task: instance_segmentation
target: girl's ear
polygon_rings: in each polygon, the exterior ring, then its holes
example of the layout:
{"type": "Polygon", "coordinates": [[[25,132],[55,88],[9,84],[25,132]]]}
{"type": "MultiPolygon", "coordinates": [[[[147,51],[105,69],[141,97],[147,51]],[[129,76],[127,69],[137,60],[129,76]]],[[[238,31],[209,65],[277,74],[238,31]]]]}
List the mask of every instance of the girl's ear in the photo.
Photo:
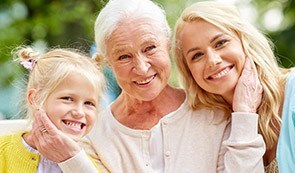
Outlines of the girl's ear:
{"type": "Polygon", "coordinates": [[[36,102],[36,96],[37,92],[36,89],[32,88],[28,90],[27,95],[27,100],[31,108],[35,109],[39,109],[38,108],[37,104],[38,105],[36,102]]]}

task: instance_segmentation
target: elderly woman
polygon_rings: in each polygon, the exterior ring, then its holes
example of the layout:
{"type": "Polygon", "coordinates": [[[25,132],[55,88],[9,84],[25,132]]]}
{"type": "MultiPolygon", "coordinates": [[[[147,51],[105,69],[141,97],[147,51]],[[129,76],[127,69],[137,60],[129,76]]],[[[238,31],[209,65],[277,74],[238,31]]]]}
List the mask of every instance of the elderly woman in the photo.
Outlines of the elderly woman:
{"type": "MultiPolygon", "coordinates": [[[[250,63],[249,73],[255,72],[258,79],[261,83],[264,91],[262,97],[264,102],[260,104],[257,110],[259,114],[259,129],[265,141],[267,150],[264,156],[264,163],[266,172],[270,173],[281,172],[294,172],[295,163],[294,158],[295,151],[294,144],[294,135],[295,131],[294,124],[294,99],[295,87],[294,89],[295,76],[293,68],[289,69],[280,68],[271,47],[272,43],[259,31],[240,17],[238,10],[234,7],[215,2],[198,2],[185,9],[175,26],[175,48],[174,46],[175,59],[183,77],[186,89],[189,94],[189,104],[196,110],[201,107],[215,108],[217,105],[222,108],[228,117],[232,115],[229,112],[235,111],[237,105],[235,101],[236,94],[240,88],[238,86],[243,76],[242,74],[243,66],[247,67],[250,63]],[[282,116],[283,122],[280,127],[282,116]]],[[[260,91],[255,87],[244,92],[254,94],[260,91]]],[[[251,102],[258,100],[253,97],[255,99],[247,99],[251,102]]],[[[241,94],[240,97],[244,97],[248,94],[241,94]]],[[[251,78],[247,79],[251,82],[251,78]]]]}
{"type": "MultiPolygon", "coordinates": [[[[258,133],[258,116],[255,112],[257,104],[250,104],[254,109],[249,110],[237,108],[237,112],[232,114],[232,119],[225,119],[224,114],[221,110],[203,108],[195,111],[189,107],[185,91],[172,87],[167,83],[171,68],[171,64],[169,56],[170,46],[170,30],[163,10],[150,0],[129,0],[127,4],[125,0],[110,0],[98,15],[95,25],[95,38],[98,49],[96,58],[100,58],[106,61],[114,73],[122,91],[118,98],[105,109],[85,142],[85,150],[95,158],[107,172],[145,173],[152,172],[248,172],[263,172],[262,157],[265,151],[263,139],[258,133]]],[[[37,116],[35,126],[44,125],[47,129],[48,138],[57,142],[49,144],[45,141],[38,141],[38,132],[34,139],[43,155],[61,162],[64,171],[73,172],[78,172],[78,167],[86,172],[91,165],[85,155],[77,155],[81,149],[69,140],[59,135],[58,130],[51,128],[51,124],[45,115],[37,116]]],[[[242,105],[247,105],[248,101],[240,97],[235,100],[242,105]]],[[[245,77],[254,78],[246,73],[245,77]]],[[[252,96],[259,98],[259,94],[252,96]]],[[[242,90],[246,85],[241,85],[242,90]]],[[[254,84],[250,83],[249,88],[254,84]]]]}

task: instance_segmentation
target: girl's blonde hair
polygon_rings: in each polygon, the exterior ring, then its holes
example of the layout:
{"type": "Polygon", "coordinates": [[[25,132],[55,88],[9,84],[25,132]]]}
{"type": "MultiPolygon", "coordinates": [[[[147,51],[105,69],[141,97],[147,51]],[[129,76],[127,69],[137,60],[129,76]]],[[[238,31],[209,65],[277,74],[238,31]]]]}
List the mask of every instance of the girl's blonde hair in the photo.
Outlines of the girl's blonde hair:
{"type": "MultiPolygon", "coordinates": [[[[89,58],[76,50],[64,49],[53,49],[49,51],[42,56],[37,52],[33,51],[31,47],[24,47],[17,50],[16,60],[20,61],[23,66],[29,70],[30,70],[27,82],[27,86],[26,93],[32,88],[36,90],[36,97],[35,99],[36,103],[42,106],[48,97],[54,90],[69,74],[73,73],[81,75],[85,77],[92,84],[99,101],[102,96],[104,89],[105,85],[105,81],[104,76],[100,69],[100,62],[98,62],[94,59],[89,58]]],[[[29,104],[26,100],[26,97],[23,97],[23,112],[29,120],[33,120],[33,111],[29,104]]],[[[80,85],[78,84],[70,84],[73,85],[80,85]]]]}
{"type": "Polygon", "coordinates": [[[271,149],[278,139],[279,131],[279,127],[281,120],[279,114],[279,110],[282,103],[284,93],[282,93],[283,87],[286,81],[286,74],[291,70],[280,68],[274,55],[272,48],[273,44],[260,32],[250,24],[241,18],[238,10],[234,7],[211,1],[207,1],[205,2],[199,2],[192,5],[185,9],[178,20],[175,26],[175,30],[173,50],[175,60],[179,70],[182,75],[182,79],[189,98],[188,99],[190,106],[194,109],[198,109],[202,107],[213,108],[217,107],[225,111],[225,119],[229,118],[232,111],[231,107],[221,96],[207,92],[197,85],[189,69],[183,54],[183,51],[181,45],[181,33],[185,24],[185,23],[196,22],[199,20],[204,20],[216,26],[230,35],[239,39],[244,49],[245,54],[253,60],[256,66],[263,89],[262,101],[257,112],[259,115],[259,130],[263,137],[266,143],[267,149],[271,149]]]}

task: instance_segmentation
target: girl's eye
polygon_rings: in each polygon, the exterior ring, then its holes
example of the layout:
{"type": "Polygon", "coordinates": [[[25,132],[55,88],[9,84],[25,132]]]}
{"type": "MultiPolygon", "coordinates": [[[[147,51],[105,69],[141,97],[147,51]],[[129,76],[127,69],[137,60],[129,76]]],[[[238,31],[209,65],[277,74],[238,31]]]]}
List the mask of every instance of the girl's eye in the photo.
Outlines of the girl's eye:
{"type": "Polygon", "coordinates": [[[96,105],[92,102],[90,101],[86,101],[85,104],[88,105],[96,107],[96,105]]]}
{"type": "Polygon", "coordinates": [[[68,101],[72,101],[74,100],[70,97],[63,97],[60,99],[68,101]]]}
{"type": "Polygon", "coordinates": [[[222,46],[229,41],[225,39],[218,41],[215,46],[217,48],[221,47],[222,46]]]}
{"type": "Polygon", "coordinates": [[[119,55],[119,60],[123,60],[129,58],[131,56],[127,55],[121,55],[120,57],[119,55]]]}
{"type": "Polygon", "coordinates": [[[155,45],[151,45],[151,46],[146,47],[144,51],[145,52],[151,51],[152,50],[156,48],[156,46],[155,45]]]}
{"type": "Polygon", "coordinates": [[[193,55],[192,60],[198,59],[199,58],[203,55],[205,55],[203,53],[199,52],[193,55]]]}

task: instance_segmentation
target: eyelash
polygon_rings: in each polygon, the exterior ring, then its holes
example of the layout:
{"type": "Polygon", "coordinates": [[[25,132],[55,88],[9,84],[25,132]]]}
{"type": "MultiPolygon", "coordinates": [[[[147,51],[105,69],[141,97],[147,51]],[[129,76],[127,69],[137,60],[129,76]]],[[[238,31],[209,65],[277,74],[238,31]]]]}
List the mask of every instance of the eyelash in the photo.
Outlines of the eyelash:
{"type": "Polygon", "coordinates": [[[68,101],[72,101],[73,99],[70,97],[62,97],[61,99],[68,101]]]}
{"type": "Polygon", "coordinates": [[[152,50],[156,48],[156,46],[154,45],[150,45],[152,46],[147,46],[144,51],[145,52],[151,51],[152,50]]]}
{"type": "Polygon", "coordinates": [[[129,57],[129,55],[121,55],[121,57],[120,55],[118,59],[120,60],[123,60],[129,57]]]}
{"type": "Polygon", "coordinates": [[[203,53],[197,52],[197,53],[193,55],[192,60],[198,59],[198,58],[203,55],[203,53]],[[196,57],[197,55],[198,57],[196,57]]]}
{"type": "Polygon", "coordinates": [[[219,48],[221,45],[222,46],[230,40],[225,39],[221,39],[223,40],[218,41],[215,46],[215,48],[219,48]],[[219,45],[220,45],[220,46],[219,46],[219,45]]]}
{"type": "Polygon", "coordinates": [[[90,105],[95,107],[97,106],[93,103],[89,101],[85,102],[85,104],[90,105]]]}

